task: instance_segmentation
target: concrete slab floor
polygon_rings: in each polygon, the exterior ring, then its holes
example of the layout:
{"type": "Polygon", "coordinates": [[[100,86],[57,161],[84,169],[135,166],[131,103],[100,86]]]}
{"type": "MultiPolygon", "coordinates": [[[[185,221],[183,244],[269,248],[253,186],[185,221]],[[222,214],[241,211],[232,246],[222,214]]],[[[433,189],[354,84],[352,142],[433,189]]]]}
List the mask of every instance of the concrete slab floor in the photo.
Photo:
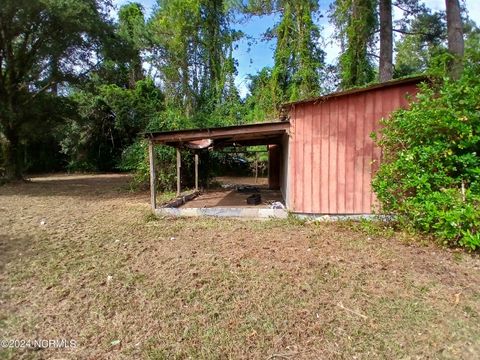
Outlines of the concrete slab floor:
{"type": "Polygon", "coordinates": [[[212,208],[216,207],[233,208],[242,207],[263,208],[268,209],[273,202],[284,202],[280,191],[263,188],[259,187],[259,191],[261,195],[261,204],[255,205],[248,205],[246,198],[254,193],[246,193],[240,192],[234,189],[217,189],[208,191],[203,193],[194,199],[180,206],[180,208],[212,208]]]}

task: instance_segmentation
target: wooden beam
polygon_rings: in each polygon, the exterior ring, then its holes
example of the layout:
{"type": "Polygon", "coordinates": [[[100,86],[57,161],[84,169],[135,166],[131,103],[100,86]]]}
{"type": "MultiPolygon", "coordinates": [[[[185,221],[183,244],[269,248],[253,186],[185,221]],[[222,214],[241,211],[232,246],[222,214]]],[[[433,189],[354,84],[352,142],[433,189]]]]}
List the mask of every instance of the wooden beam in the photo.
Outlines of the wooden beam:
{"type": "Polygon", "coordinates": [[[179,149],[176,149],[177,161],[177,196],[179,196],[181,192],[181,154],[179,149]]]}
{"type": "Polygon", "coordinates": [[[255,184],[257,184],[258,178],[258,153],[255,153],[255,184]]]}
{"type": "Polygon", "coordinates": [[[198,185],[198,171],[199,157],[198,153],[195,153],[194,158],[195,156],[195,191],[198,191],[199,186],[198,185]]]}
{"type": "Polygon", "coordinates": [[[156,178],[155,163],[154,146],[153,142],[149,141],[149,153],[150,175],[150,184],[151,200],[151,204],[152,210],[156,210],[156,178]]]}
{"type": "Polygon", "coordinates": [[[266,136],[281,135],[287,131],[290,126],[289,122],[277,122],[275,123],[254,124],[221,128],[203,129],[195,129],[172,131],[148,134],[146,135],[153,141],[159,143],[186,142],[205,139],[234,138],[260,138],[266,136]]]}

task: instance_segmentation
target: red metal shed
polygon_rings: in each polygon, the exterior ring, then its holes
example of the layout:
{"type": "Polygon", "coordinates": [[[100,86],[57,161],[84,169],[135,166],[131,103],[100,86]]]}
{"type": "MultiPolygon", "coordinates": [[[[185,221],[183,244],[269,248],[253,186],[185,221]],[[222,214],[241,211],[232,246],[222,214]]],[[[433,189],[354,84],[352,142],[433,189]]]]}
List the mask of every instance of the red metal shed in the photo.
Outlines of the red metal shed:
{"type": "MultiPolygon", "coordinates": [[[[287,209],[293,212],[303,214],[323,214],[340,215],[371,214],[376,202],[371,186],[372,177],[379,164],[381,157],[380,149],[375,147],[370,134],[379,129],[381,119],[388,116],[395,110],[408,106],[409,98],[414,97],[418,90],[418,84],[426,79],[424,76],[387,82],[363,88],[334,93],[326,96],[285,104],[284,109],[289,115],[282,121],[205,129],[191,129],[145,134],[150,141],[150,155],[152,207],[156,209],[155,169],[153,146],[162,144],[177,147],[177,191],[180,195],[180,186],[181,150],[196,151],[207,147],[212,149],[230,146],[269,145],[269,185],[271,189],[280,189],[287,209]]],[[[198,178],[198,155],[195,155],[195,173],[198,178]]],[[[217,217],[219,212],[213,212],[217,217]]]]}
{"type": "Polygon", "coordinates": [[[408,105],[408,97],[416,94],[418,90],[417,84],[426,78],[411,78],[384,83],[369,87],[336,93],[319,98],[287,104],[290,120],[289,140],[284,142],[284,180],[282,184],[282,191],[288,208],[293,212],[311,214],[370,214],[375,204],[375,197],[371,187],[372,176],[378,166],[381,156],[380,148],[375,147],[370,135],[379,128],[380,119],[388,116],[395,110],[408,105]]]}

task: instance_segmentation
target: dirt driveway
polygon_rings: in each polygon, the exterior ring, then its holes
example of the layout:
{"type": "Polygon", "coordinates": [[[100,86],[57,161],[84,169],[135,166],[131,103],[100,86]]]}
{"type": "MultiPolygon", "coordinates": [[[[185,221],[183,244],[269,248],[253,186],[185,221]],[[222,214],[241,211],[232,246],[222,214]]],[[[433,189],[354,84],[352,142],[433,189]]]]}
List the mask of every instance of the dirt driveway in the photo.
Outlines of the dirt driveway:
{"type": "Polygon", "coordinates": [[[469,359],[480,358],[480,261],[477,256],[409,241],[405,235],[359,223],[304,224],[295,220],[249,221],[205,219],[156,219],[149,214],[148,193],[129,193],[127,175],[98,175],[94,176],[52,176],[35,179],[31,182],[0,187],[0,340],[7,340],[9,345],[23,341],[24,348],[2,348],[0,358],[12,359],[171,359],[314,359],[438,358],[469,359]],[[69,347],[56,348],[60,342],[44,349],[41,342],[33,346],[33,340],[66,340],[69,347]]]}

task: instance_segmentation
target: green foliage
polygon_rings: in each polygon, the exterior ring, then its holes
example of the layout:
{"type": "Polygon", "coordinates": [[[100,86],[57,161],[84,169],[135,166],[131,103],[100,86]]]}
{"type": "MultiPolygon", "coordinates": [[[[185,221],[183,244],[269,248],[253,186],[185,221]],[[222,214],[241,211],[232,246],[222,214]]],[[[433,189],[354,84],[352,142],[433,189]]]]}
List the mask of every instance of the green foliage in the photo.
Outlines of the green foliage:
{"type": "Polygon", "coordinates": [[[134,87],[136,81],[143,79],[142,62],[141,51],[145,48],[146,42],[146,26],[142,6],[137,3],[131,3],[121,7],[118,14],[119,20],[117,31],[119,38],[125,42],[122,55],[128,64],[129,72],[129,87],[134,87]]]}
{"type": "Polygon", "coordinates": [[[420,231],[432,233],[445,244],[475,249],[480,247],[480,157],[480,82],[478,75],[480,67],[479,39],[471,41],[467,50],[468,55],[463,76],[459,81],[451,81],[447,77],[441,85],[434,87],[424,86],[409,110],[399,110],[383,122],[382,137],[377,141],[383,150],[383,162],[373,182],[373,186],[381,203],[383,212],[398,214],[403,223],[420,231]]]}
{"type": "MultiPolygon", "coordinates": [[[[125,149],[122,154],[121,160],[119,163],[119,169],[124,171],[133,172],[134,176],[133,183],[131,184],[134,189],[142,188],[146,188],[148,183],[149,175],[148,145],[146,141],[140,139],[125,149]]],[[[173,148],[165,147],[156,147],[155,152],[156,160],[159,165],[157,168],[157,186],[159,191],[166,191],[173,190],[176,182],[176,167],[174,159],[176,158],[175,151],[173,148]]]]}
{"type": "Polygon", "coordinates": [[[277,43],[274,56],[274,66],[272,70],[271,79],[273,102],[277,108],[285,101],[291,101],[319,95],[321,89],[319,73],[324,63],[324,53],[319,47],[320,32],[318,27],[313,21],[313,15],[318,9],[318,2],[310,0],[295,1],[285,0],[280,3],[282,7],[282,19],[276,26],[274,30],[277,39],[277,43]]]}
{"type": "Polygon", "coordinates": [[[115,127],[123,131],[131,136],[136,136],[138,132],[143,131],[152,121],[156,115],[164,109],[164,97],[161,91],[155,85],[152,79],[147,78],[136,82],[134,89],[125,89],[113,84],[103,85],[99,87],[99,93],[111,109],[115,116],[115,127]]]}
{"type": "Polygon", "coordinates": [[[277,116],[277,110],[273,95],[272,94],[272,70],[269,68],[264,68],[255,75],[250,75],[249,80],[250,80],[249,89],[250,95],[246,98],[245,105],[246,116],[245,118],[247,123],[267,121],[273,121],[277,116]]]}
{"type": "Polygon", "coordinates": [[[331,6],[331,18],[338,31],[337,37],[341,40],[342,52],[339,62],[340,67],[341,87],[348,88],[369,83],[375,78],[375,73],[373,64],[369,52],[373,45],[374,35],[377,24],[376,10],[377,0],[335,0],[331,6]]]}
{"type": "Polygon", "coordinates": [[[158,7],[148,25],[149,36],[152,43],[152,63],[159,69],[166,100],[167,107],[183,108],[188,116],[194,116],[198,111],[211,112],[226,102],[233,96],[236,90],[233,84],[233,79],[236,72],[236,64],[232,56],[232,43],[240,37],[241,33],[233,30],[230,25],[231,17],[231,10],[223,0],[163,0],[158,2],[158,7]]]}
{"type": "Polygon", "coordinates": [[[274,66],[270,68],[264,68],[257,74],[250,76],[250,94],[246,101],[246,118],[248,122],[270,121],[278,118],[280,107],[284,102],[297,100],[315,96],[320,94],[322,89],[321,82],[321,73],[324,68],[324,52],[320,47],[320,30],[314,21],[314,17],[318,14],[319,6],[317,1],[307,0],[295,0],[263,1],[251,0],[241,11],[250,16],[259,16],[275,13],[281,13],[280,21],[263,36],[267,39],[275,38],[276,42],[274,57],[274,66]]]}
{"type": "MultiPolygon", "coordinates": [[[[79,72],[90,68],[96,55],[101,51],[103,38],[110,33],[111,26],[106,19],[106,1],[100,0],[5,0],[0,7],[0,23],[2,28],[0,34],[0,127],[6,139],[5,157],[7,177],[20,178],[24,169],[24,158],[21,153],[23,144],[33,134],[26,129],[36,129],[35,134],[41,133],[39,128],[50,121],[45,108],[54,108],[55,104],[62,101],[57,96],[60,86],[77,81],[80,76],[79,72]]],[[[61,106],[49,114],[62,112],[61,106]]]]}
{"type": "Polygon", "coordinates": [[[440,12],[431,13],[428,9],[423,9],[405,30],[409,34],[403,36],[399,42],[396,49],[395,77],[400,77],[422,72],[426,71],[441,54],[446,52],[446,48],[444,44],[446,37],[446,27],[445,14],[440,12]]]}
{"type": "Polygon", "coordinates": [[[70,118],[60,130],[63,136],[60,142],[64,153],[70,158],[68,168],[72,170],[91,171],[110,171],[115,169],[124,148],[130,145],[137,139],[138,133],[143,131],[161,115],[164,109],[163,93],[154,85],[153,80],[148,79],[137,81],[133,89],[123,88],[113,84],[97,85],[91,91],[79,90],[72,93],[71,98],[75,101],[78,111],[77,116],[70,118]]]}

